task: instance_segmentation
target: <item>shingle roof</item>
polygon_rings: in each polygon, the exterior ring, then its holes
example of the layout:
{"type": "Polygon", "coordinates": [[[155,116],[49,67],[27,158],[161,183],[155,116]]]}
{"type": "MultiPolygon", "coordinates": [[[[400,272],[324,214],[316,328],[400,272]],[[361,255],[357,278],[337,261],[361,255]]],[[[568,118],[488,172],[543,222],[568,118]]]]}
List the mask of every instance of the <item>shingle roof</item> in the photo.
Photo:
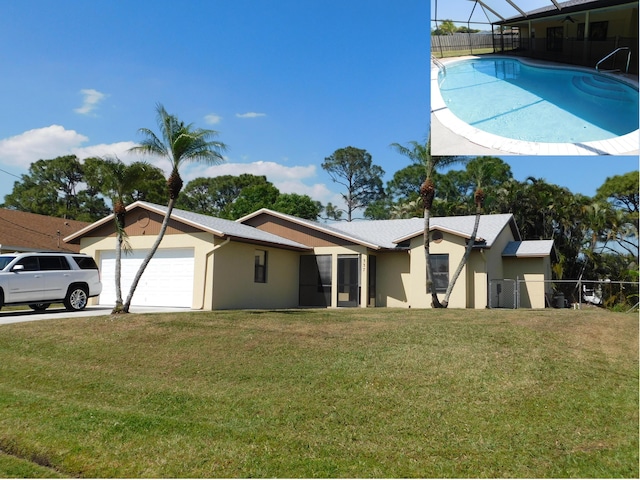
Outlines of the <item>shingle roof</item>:
{"type": "MultiPolygon", "coordinates": [[[[355,235],[363,237],[383,248],[395,248],[400,243],[416,236],[423,234],[424,228],[424,219],[420,218],[387,220],[341,223],[334,227],[339,230],[347,231],[355,235]]],[[[514,237],[519,238],[512,214],[498,214],[494,215],[481,215],[476,238],[477,242],[483,241],[485,246],[490,248],[497,237],[504,228],[510,225],[514,230],[514,237]]],[[[466,238],[470,238],[475,222],[475,215],[468,216],[442,217],[431,217],[430,222],[430,231],[439,230],[466,238]]]]}
{"type": "MultiPolygon", "coordinates": [[[[424,227],[424,218],[385,220],[376,220],[345,222],[337,222],[326,224],[315,222],[284,214],[267,209],[261,209],[236,221],[242,222],[261,214],[265,214],[288,220],[298,224],[307,226],[318,231],[324,232],[374,249],[393,249],[398,248],[398,244],[422,234],[424,227]]],[[[483,241],[486,247],[490,247],[503,229],[508,226],[512,229],[514,237],[519,240],[520,236],[512,214],[497,214],[493,215],[481,215],[477,236],[477,241],[483,241]]],[[[451,217],[431,217],[430,222],[430,230],[436,229],[466,238],[470,238],[475,220],[475,215],[451,217]]]]}
{"type": "MultiPolygon", "coordinates": [[[[195,213],[173,208],[171,218],[196,227],[220,237],[230,237],[251,242],[263,243],[284,247],[303,250],[312,250],[307,246],[293,241],[258,229],[229,220],[219,218],[195,213]]],[[[138,201],[127,206],[127,211],[139,207],[165,215],[168,207],[147,202],[142,201],[138,201]]],[[[63,239],[68,242],[72,241],[112,219],[114,215],[110,215],[88,226],[75,234],[63,239]]]]}
{"type": "MultiPolygon", "coordinates": [[[[228,236],[245,240],[262,242],[291,247],[299,249],[309,250],[310,247],[270,233],[233,221],[177,209],[173,209],[172,214],[172,218],[184,220],[193,225],[199,226],[211,231],[221,236],[228,236]]],[[[149,208],[158,210],[165,214],[167,207],[152,204],[145,202],[135,202],[145,205],[149,208]]]]}
{"type": "Polygon", "coordinates": [[[67,236],[86,227],[90,223],[7,209],[0,209],[0,249],[4,251],[66,251],[79,252],[79,245],[69,245],[62,242],[63,237],[67,236]]]}
{"type": "Polygon", "coordinates": [[[554,244],[553,240],[528,240],[526,241],[512,241],[508,243],[502,253],[502,257],[541,257],[550,255],[554,244]]]}

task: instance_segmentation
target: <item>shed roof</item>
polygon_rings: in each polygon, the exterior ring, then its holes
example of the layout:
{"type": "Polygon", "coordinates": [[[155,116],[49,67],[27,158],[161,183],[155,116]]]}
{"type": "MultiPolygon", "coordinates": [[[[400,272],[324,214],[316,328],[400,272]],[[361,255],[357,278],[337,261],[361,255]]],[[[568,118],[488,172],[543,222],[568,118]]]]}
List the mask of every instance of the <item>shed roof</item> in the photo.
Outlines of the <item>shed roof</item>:
{"type": "Polygon", "coordinates": [[[0,209],[0,251],[64,251],[79,252],[79,246],[64,244],[62,238],[86,227],[90,223],[7,209],[0,209]]]}
{"type": "Polygon", "coordinates": [[[528,240],[524,241],[512,241],[508,243],[502,253],[502,257],[516,257],[520,258],[533,257],[543,257],[551,255],[554,243],[553,240],[528,240]]]}

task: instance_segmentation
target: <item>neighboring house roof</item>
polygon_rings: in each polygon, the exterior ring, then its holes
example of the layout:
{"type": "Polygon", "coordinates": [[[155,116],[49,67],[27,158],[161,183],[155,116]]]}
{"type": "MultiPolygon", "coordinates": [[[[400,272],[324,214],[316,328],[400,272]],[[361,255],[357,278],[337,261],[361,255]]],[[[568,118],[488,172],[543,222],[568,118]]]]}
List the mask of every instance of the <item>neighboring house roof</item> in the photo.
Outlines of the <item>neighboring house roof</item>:
{"type": "MultiPolygon", "coordinates": [[[[311,221],[263,208],[236,221],[243,222],[260,215],[270,215],[290,221],[373,249],[397,249],[400,244],[424,233],[424,218],[338,222],[326,224],[311,221]]],[[[508,226],[512,231],[514,238],[521,238],[512,214],[498,214],[494,215],[482,215],[479,224],[476,241],[486,247],[490,247],[503,229],[508,226]]],[[[431,217],[430,222],[430,230],[438,230],[466,238],[470,238],[475,220],[475,215],[452,217],[431,217]]]]}
{"type": "MultiPolygon", "coordinates": [[[[266,244],[299,250],[312,250],[307,246],[287,239],[237,222],[177,209],[173,209],[171,215],[172,219],[195,227],[219,237],[228,238],[255,243],[266,244]]],[[[80,237],[87,236],[91,231],[114,219],[112,214],[63,239],[67,242],[78,241],[80,237]]],[[[126,207],[127,212],[136,208],[142,208],[162,215],[166,215],[167,207],[143,201],[137,201],[126,207]]]]}
{"type": "Polygon", "coordinates": [[[63,244],[62,238],[87,226],[89,222],[83,222],[7,209],[0,209],[0,251],[64,251],[79,252],[79,246],[63,244]]]}
{"type": "Polygon", "coordinates": [[[508,243],[502,253],[502,257],[517,257],[521,258],[526,257],[543,257],[551,255],[554,244],[553,240],[529,240],[525,241],[512,241],[508,243]]]}
{"type": "Polygon", "coordinates": [[[533,10],[526,12],[524,16],[520,15],[496,22],[495,24],[513,23],[517,21],[530,20],[555,15],[567,15],[571,13],[576,13],[582,11],[616,6],[630,4],[637,4],[637,0],[570,0],[562,2],[557,2],[559,8],[552,4],[533,10]]]}

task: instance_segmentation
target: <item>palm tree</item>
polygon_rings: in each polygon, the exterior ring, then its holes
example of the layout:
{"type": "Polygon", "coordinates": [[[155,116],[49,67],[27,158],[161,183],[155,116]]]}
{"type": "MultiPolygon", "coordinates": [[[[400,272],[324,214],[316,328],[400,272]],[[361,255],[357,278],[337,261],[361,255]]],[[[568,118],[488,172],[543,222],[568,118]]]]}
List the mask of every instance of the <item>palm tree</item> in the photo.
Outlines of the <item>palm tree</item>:
{"type": "Polygon", "coordinates": [[[124,313],[128,313],[133,295],[141,277],[148,264],[158,248],[167,229],[171,214],[183,185],[179,170],[184,163],[193,162],[203,162],[209,164],[217,164],[224,160],[222,154],[227,148],[224,143],[214,140],[219,133],[213,130],[194,128],[192,124],[186,124],[173,115],[169,114],[162,105],[158,104],[156,109],[160,137],[151,130],[143,127],[138,131],[145,136],[140,145],[131,148],[130,151],[155,156],[163,157],[169,160],[171,164],[171,173],[167,181],[169,200],[164,219],[157,237],[149,252],[143,261],[134,278],[128,295],[122,309],[124,313]]]}
{"type": "Polygon", "coordinates": [[[110,198],[113,207],[116,236],[115,281],[116,301],[112,314],[121,313],[123,305],[121,286],[121,258],[123,247],[126,254],[129,249],[127,242],[127,235],[125,229],[126,203],[138,184],[146,178],[153,167],[148,162],[135,162],[127,166],[116,156],[112,158],[92,158],[85,160],[85,173],[99,189],[101,193],[110,198]]]}
{"type": "Polygon", "coordinates": [[[430,241],[429,234],[431,210],[435,196],[435,184],[433,180],[436,169],[458,162],[465,161],[460,157],[438,156],[432,158],[430,150],[430,134],[424,144],[414,141],[409,142],[409,146],[404,146],[397,143],[392,143],[391,146],[399,153],[406,156],[414,162],[424,166],[425,170],[425,180],[420,188],[420,195],[423,201],[424,228],[423,233],[423,240],[425,253],[426,271],[426,292],[431,293],[432,299],[432,307],[437,308],[442,306],[439,301],[433,283],[433,274],[430,259],[430,241]]]}
{"type": "Polygon", "coordinates": [[[476,211],[474,225],[471,235],[466,245],[465,253],[451,279],[448,284],[444,299],[441,303],[442,308],[447,308],[452,291],[455,284],[464,267],[468,262],[474,244],[478,229],[483,206],[485,198],[485,194],[479,183],[474,195],[474,200],[476,207],[476,211]]]}

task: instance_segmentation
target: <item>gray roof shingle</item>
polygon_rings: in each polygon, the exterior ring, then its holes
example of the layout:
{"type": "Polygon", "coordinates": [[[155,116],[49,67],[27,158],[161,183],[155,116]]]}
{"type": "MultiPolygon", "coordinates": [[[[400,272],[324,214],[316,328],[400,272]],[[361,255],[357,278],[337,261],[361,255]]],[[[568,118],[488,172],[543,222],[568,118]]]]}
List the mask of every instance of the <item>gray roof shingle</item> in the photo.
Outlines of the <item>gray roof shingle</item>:
{"type": "MultiPolygon", "coordinates": [[[[378,245],[382,248],[396,248],[398,243],[422,234],[424,229],[424,218],[412,218],[410,219],[363,221],[361,222],[346,222],[332,225],[337,230],[347,232],[354,236],[365,238],[370,242],[378,245]]],[[[514,228],[513,214],[496,214],[492,215],[481,215],[476,240],[485,242],[485,247],[491,247],[502,230],[512,222],[514,228]]],[[[467,238],[471,236],[475,221],[475,215],[467,216],[445,217],[431,217],[430,222],[430,230],[440,230],[467,238]]],[[[519,233],[513,236],[519,239],[519,233]]]]}

